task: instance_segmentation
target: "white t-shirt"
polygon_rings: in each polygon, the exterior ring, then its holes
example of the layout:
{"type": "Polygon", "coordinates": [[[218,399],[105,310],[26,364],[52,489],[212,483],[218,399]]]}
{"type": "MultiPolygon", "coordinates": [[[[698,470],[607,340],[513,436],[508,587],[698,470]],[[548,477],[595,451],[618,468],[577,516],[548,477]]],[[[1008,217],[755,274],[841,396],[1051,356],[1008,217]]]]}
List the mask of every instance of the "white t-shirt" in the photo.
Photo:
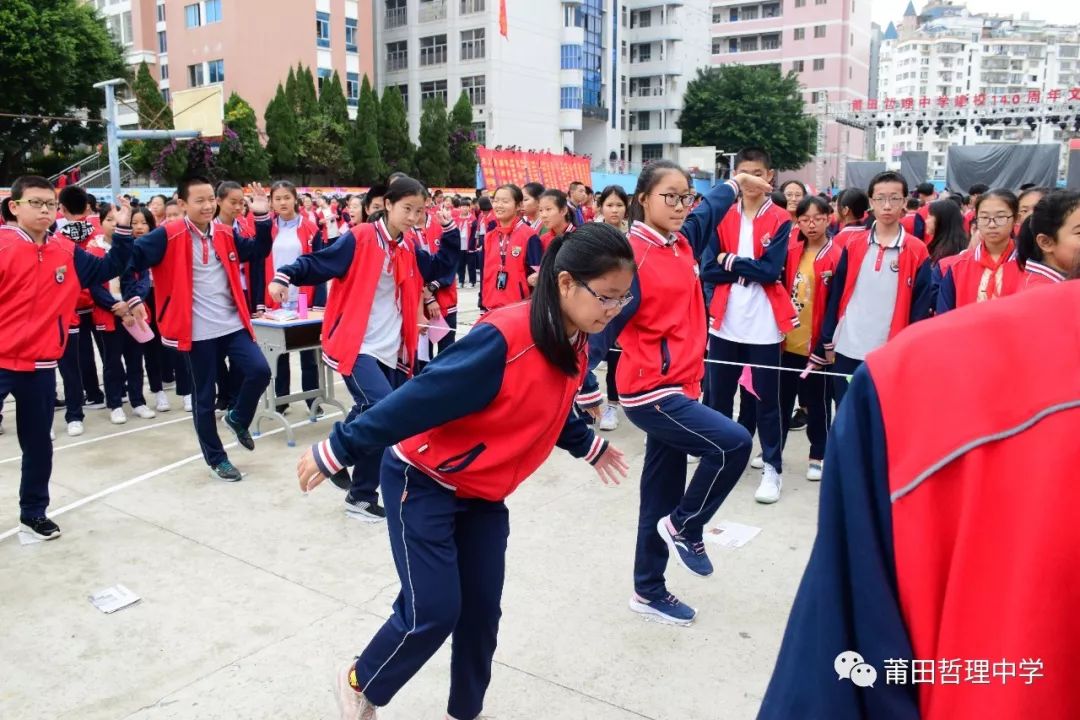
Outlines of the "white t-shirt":
{"type": "Polygon", "coordinates": [[[272,246],[273,267],[277,268],[295,263],[303,252],[303,248],[298,235],[298,229],[301,221],[298,216],[291,221],[278,220],[278,231],[272,246]]]}
{"type": "Polygon", "coordinates": [[[331,208],[328,207],[321,210],[321,212],[325,221],[326,235],[328,239],[335,239],[339,237],[340,231],[337,217],[331,208]]]}
{"type": "MultiPolygon", "coordinates": [[[[725,314],[719,330],[710,329],[709,333],[723,339],[744,344],[759,345],[775,344],[783,339],[764,288],[758,282],[749,282],[745,285],[731,284],[725,314]]],[[[741,218],[738,251],[738,257],[754,258],[754,237],[753,218],[742,213],[741,218]]]]}
{"type": "Polygon", "coordinates": [[[384,263],[375,292],[363,342],[359,353],[370,356],[392,369],[396,367],[401,343],[402,315],[397,298],[397,289],[392,267],[387,259],[384,263]]]}

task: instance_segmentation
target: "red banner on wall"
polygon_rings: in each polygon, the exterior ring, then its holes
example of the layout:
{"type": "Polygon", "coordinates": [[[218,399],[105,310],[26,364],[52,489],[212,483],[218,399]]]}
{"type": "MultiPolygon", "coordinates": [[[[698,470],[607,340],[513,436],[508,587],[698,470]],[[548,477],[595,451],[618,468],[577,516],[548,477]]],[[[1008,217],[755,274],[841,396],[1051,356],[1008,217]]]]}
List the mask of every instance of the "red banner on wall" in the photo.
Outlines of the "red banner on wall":
{"type": "Polygon", "coordinates": [[[588,185],[591,181],[590,158],[585,156],[558,155],[550,153],[540,153],[494,150],[482,147],[476,150],[485,187],[494,188],[505,183],[513,183],[520,186],[530,182],[538,182],[549,188],[557,188],[565,191],[571,182],[578,181],[588,185]]]}

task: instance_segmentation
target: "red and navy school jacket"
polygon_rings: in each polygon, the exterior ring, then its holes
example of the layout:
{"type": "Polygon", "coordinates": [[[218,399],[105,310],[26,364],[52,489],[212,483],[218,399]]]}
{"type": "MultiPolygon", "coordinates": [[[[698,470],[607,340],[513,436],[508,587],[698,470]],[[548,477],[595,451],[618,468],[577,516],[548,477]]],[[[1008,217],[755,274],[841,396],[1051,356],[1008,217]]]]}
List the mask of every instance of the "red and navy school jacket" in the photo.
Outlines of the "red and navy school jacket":
{"type": "MultiPolygon", "coordinates": [[[[319,227],[310,221],[307,217],[300,216],[300,222],[296,232],[301,245],[301,254],[309,254],[323,248],[323,234],[319,227]]],[[[268,283],[262,281],[255,287],[263,287],[262,298],[256,310],[262,311],[275,309],[281,306],[271,299],[267,291],[268,283]]],[[[299,286],[299,291],[307,297],[308,307],[314,309],[322,309],[322,303],[316,303],[317,286],[311,285],[299,286]]],[[[273,278],[275,274],[275,268],[273,262],[273,247],[262,264],[265,274],[261,278],[273,278]]],[[[272,222],[271,229],[272,239],[276,240],[279,230],[276,215],[272,215],[272,222]]]]}
{"type": "Polygon", "coordinates": [[[429,363],[421,373],[351,422],[336,424],[328,440],[313,445],[312,452],[321,471],[327,476],[352,463],[362,453],[390,446],[398,457],[461,497],[500,502],[541,466],[556,445],[595,465],[609,444],[595,435],[574,410],[573,401],[586,370],[588,341],[583,333],[576,341],[580,372],[569,377],[539,353],[530,332],[529,303],[521,303],[490,311],[467,335],[429,363]]]}
{"type": "Polygon", "coordinates": [[[1074,471],[1080,462],[1075,430],[1080,426],[1080,314],[1060,310],[1080,307],[1080,281],[1027,291],[916,326],[872,354],[855,374],[831,430],[822,484],[817,532],[758,719],[825,718],[832,720],[982,720],[986,718],[1080,718],[1080,699],[1071,670],[1080,660],[1074,630],[1076,601],[1080,596],[1080,529],[1074,510],[1080,499],[1074,471]],[[863,688],[837,676],[833,660],[843,652],[854,651],[878,671],[874,687],[863,688]],[[1035,366],[1039,375],[1016,383],[1016,368],[1035,366]],[[899,668],[904,684],[886,681],[889,666],[899,668]],[[913,660],[921,661],[919,684],[911,682],[913,660]],[[1032,318],[1051,316],[1060,322],[1032,322],[1032,318]],[[987,338],[993,338],[994,352],[987,353],[987,338]]]}
{"type": "Polygon", "coordinates": [[[837,244],[841,249],[845,248],[854,234],[863,232],[867,229],[861,222],[856,222],[847,225],[839,229],[833,236],[833,242],[837,244]]]}
{"type": "Polygon", "coordinates": [[[593,407],[601,403],[603,395],[591,370],[604,359],[617,340],[623,351],[615,374],[621,402],[626,407],[644,406],[671,395],[683,394],[696,400],[700,395],[700,383],[703,376],[706,341],[705,305],[699,274],[699,259],[713,241],[717,224],[738,197],[738,185],[730,180],[713,188],[698,207],[686,219],[679,233],[665,237],[643,223],[634,222],[628,238],[634,252],[637,270],[630,289],[632,299],[601,333],[590,336],[590,370],[577,403],[582,407],[593,407]]]}
{"type": "Polygon", "coordinates": [[[468,252],[478,252],[482,250],[483,246],[483,242],[482,237],[479,233],[480,228],[484,229],[486,233],[494,230],[498,224],[493,211],[489,211],[485,213],[479,211],[473,218],[470,227],[470,233],[467,246],[468,252]]]}
{"type": "Polygon", "coordinates": [[[986,290],[988,299],[1010,295],[1018,291],[1021,285],[1023,274],[1017,263],[1015,250],[1011,240],[997,263],[994,261],[982,242],[972,251],[959,254],[954,261],[948,264],[942,272],[936,295],[935,313],[939,315],[961,306],[978,301],[979,288],[985,273],[990,272],[986,290]],[[997,272],[1001,272],[1001,292],[997,294],[994,276],[997,272]]]}
{"type": "Polygon", "coordinates": [[[23,372],[55,368],[66,347],[72,317],[82,289],[97,285],[121,274],[128,262],[131,252],[131,238],[119,238],[103,259],[96,257],[64,237],[48,234],[40,245],[16,225],[0,225],[0,315],[3,319],[3,330],[0,334],[0,369],[23,372]]]}
{"type": "Polygon", "coordinates": [[[273,281],[282,284],[319,284],[334,280],[325,311],[322,332],[322,349],[325,362],[345,377],[350,374],[362,347],[380,275],[384,272],[393,272],[398,289],[397,304],[402,317],[402,348],[399,354],[399,368],[410,374],[418,343],[417,320],[422,287],[424,279],[444,276],[457,265],[460,254],[460,239],[453,223],[445,227],[439,252],[433,256],[410,242],[404,233],[397,241],[391,238],[384,221],[358,224],[331,245],[317,252],[300,256],[295,263],[278,268],[273,281]]]}
{"type": "MultiPolygon", "coordinates": [[[[135,241],[130,265],[121,280],[122,292],[131,309],[139,307],[150,288],[150,275],[147,271],[152,269],[158,326],[162,344],[186,352],[191,350],[193,302],[193,233],[201,234],[186,217],[165,223],[135,241]]],[[[243,237],[235,228],[219,223],[210,223],[211,239],[202,238],[202,253],[214,252],[224,267],[234,302],[243,325],[254,339],[248,302],[240,280],[240,263],[261,261],[271,249],[271,225],[269,215],[256,217],[256,233],[253,239],[243,237]]],[[[113,238],[114,246],[118,239],[130,237],[130,227],[116,227],[113,238]]]]}
{"type": "MultiPolygon", "coordinates": [[[[92,317],[96,331],[112,332],[117,329],[116,316],[112,311],[112,307],[116,304],[117,300],[109,290],[110,281],[93,286],[89,290],[95,304],[92,310],[92,317]]],[[[104,257],[110,248],[99,236],[87,244],[86,251],[97,257],[104,257]]]]}
{"type": "Polygon", "coordinates": [[[914,212],[906,214],[899,221],[901,226],[910,234],[929,244],[926,237],[925,228],[928,211],[928,206],[924,205],[914,212]]]}
{"type": "Polygon", "coordinates": [[[742,214],[741,203],[731,207],[716,226],[716,235],[713,252],[700,273],[704,282],[716,283],[709,310],[712,329],[718,330],[722,325],[732,284],[747,285],[754,282],[761,285],[770,304],[777,326],[781,332],[788,332],[799,325],[798,315],[792,304],[789,293],[781,280],[788,253],[789,238],[792,230],[790,214],[767,198],[753,219],[753,258],[740,257],[738,253],[742,214]],[[721,253],[726,253],[722,268],[715,260],[721,253]]]}
{"type": "MultiPolygon", "coordinates": [[[[810,342],[810,348],[814,347],[821,332],[830,293],[838,264],[843,251],[833,240],[827,239],[825,245],[817,251],[814,260],[815,283],[811,291],[812,303],[812,322],[810,342]]],[[[798,232],[793,232],[789,246],[785,269],[785,288],[790,298],[794,290],[795,279],[805,248],[805,243],[798,232]]]]}
{"type": "MultiPolygon", "coordinates": [[[[446,317],[457,312],[458,293],[456,279],[457,268],[451,268],[446,274],[426,282],[426,286],[432,293],[440,309],[442,316],[446,317]]],[[[432,214],[428,214],[424,229],[414,228],[412,232],[413,240],[429,254],[434,255],[438,253],[441,248],[443,229],[432,214]]],[[[459,228],[459,241],[463,237],[459,228]]],[[[456,228],[458,223],[454,222],[456,228]]]]}
{"type": "MultiPolygon", "coordinates": [[[[540,255],[542,261],[542,256],[547,250],[551,243],[558,237],[571,233],[576,229],[572,223],[567,225],[563,232],[558,235],[551,229],[547,229],[542,234],[538,235],[538,241],[540,245],[540,255]]],[[[538,269],[539,265],[538,262],[534,269],[538,269]]],[[[539,228],[535,230],[539,233],[539,228]]]]}
{"type": "Polygon", "coordinates": [[[488,224],[480,261],[482,276],[479,298],[480,307],[485,311],[520,302],[529,298],[531,293],[527,280],[532,271],[529,265],[537,259],[533,256],[540,245],[535,232],[524,219],[518,218],[506,229],[496,221],[488,224]],[[499,289],[497,281],[500,271],[507,274],[505,288],[499,289]],[[533,252],[528,252],[531,243],[533,252]]]}
{"type": "Polygon", "coordinates": [[[1056,269],[1045,264],[1030,259],[1025,262],[1024,269],[1024,274],[1021,280],[1019,289],[1024,290],[1037,287],[1056,284],[1065,281],[1065,275],[1056,269]]]}
{"type": "MultiPolygon", "coordinates": [[[[908,325],[929,317],[932,286],[929,257],[925,245],[919,240],[909,235],[901,228],[897,242],[900,249],[899,255],[892,269],[899,274],[897,293],[888,339],[891,339],[908,325]]],[[[872,246],[877,248],[880,263],[885,251],[874,240],[874,226],[860,233],[852,235],[847,246],[843,251],[835,273],[821,333],[810,357],[816,364],[825,364],[826,351],[834,350],[833,337],[855,288],[862,263],[872,246]]]]}

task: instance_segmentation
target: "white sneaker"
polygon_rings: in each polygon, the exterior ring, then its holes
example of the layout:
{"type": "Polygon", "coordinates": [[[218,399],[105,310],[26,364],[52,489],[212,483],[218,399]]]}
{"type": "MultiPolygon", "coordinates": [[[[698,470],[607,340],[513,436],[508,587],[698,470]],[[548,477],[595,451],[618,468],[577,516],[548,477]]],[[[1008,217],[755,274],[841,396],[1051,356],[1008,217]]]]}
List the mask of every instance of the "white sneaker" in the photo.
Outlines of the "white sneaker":
{"type": "Polygon", "coordinates": [[[110,416],[110,421],[114,424],[119,425],[127,423],[127,418],[122,408],[116,408],[111,411],[110,416]]]}
{"type": "Polygon", "coordinates": [[[604,408],[599,423],[599,429],[602,431],[611,431],[617,429],[619,425],[618,406],[608,404],[604,408]]]}
{"type": "Polygon", "coordinates": [[[51,429],[50,432],[50,439],[54,441],[55,441],[55,434],[54,430],[51,429]]]}
{"type": "Polygon", "coordinates": [[[72,421],[67,424],[67,434],[72,437],[82,436],[84,432],[84,424],[80,421],[72,421]]]}
{"type": "Polygon", "coordinates": [[[766,465],[763,471],[761,482],[758,489],[755,494],[755,500],[760,503],[765,504],[771,504],[777,502],[780,498],[782,486],[782,479],[780,474],[770,465],[766,465]]]}
{"type": "Polygon", "coordinates": [[[171,410],[171,406],[167,394],[163,391],[159,391],[156,395],[156,412],[167,412],[171,410]]]}
{"type": "Polygon", "coordinates": [[[821,481],[823,476],[823,465],[822,461],[810,460],[806,476],[809,481],[821,481]]]}
{"type": "Polygon", "coordinates": [[[185,395],[183,398],[184,410],[189,413],[193,411],[192,406],[192,395],[185,395]]]}
{"type": "Polygon", "coordinates": [[[156,417],[156,413],[145,405],[140,405],[140,406],[133,408],[133,413],[140,418],[145,419],[151,419],[156,417]]]}
{"type": "Polygon", "coordinates": [[[350,661],[339,669],[336,679],[336,699],[342,720],[377,720],[376,707],[361,693],[354,690],[350,683],[350,676],[353,671],[355,661],[350,661]]]}
{"type": "Polygon", "coordinates": [[[689,465],[694,465],[700,463],[700,456],[688,455],[687,457],[687,461],[689,465]]]}
{"type": "Polygon", "coordinates": [[[763,455],[758,453],[750,462],[750,467],[754,469],[763,469],[764,467],[763,455]]]}

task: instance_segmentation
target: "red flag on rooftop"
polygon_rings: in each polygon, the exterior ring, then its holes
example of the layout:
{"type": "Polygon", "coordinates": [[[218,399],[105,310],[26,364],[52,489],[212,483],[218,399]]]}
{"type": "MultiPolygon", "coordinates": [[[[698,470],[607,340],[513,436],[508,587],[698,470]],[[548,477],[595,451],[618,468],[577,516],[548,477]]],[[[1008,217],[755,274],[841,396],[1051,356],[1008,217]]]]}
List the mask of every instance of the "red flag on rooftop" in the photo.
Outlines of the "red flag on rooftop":
{"type": "Polygon", "coordinates": [[[506,0],[500,0],[499,7],[499,31],[502,36],[508,38],[508,24],[507,15],[506,0]]]}

